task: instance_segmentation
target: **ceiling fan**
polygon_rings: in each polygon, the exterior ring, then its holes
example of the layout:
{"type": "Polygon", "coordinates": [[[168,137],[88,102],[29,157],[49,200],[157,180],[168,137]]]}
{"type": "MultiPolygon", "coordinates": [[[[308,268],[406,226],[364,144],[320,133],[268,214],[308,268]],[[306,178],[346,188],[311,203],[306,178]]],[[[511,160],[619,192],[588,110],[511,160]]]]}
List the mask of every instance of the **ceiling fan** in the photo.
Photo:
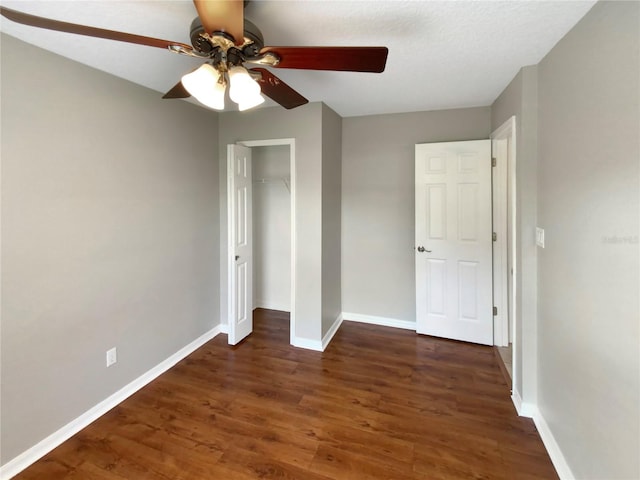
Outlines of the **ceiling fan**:
{"type": "Polygon", "coordinates": [[[264,67],[380,73],[384,71],[388,52],[387,47],[277,47],[265,46],[263,37],[258,27],[244,17],[244,8],[248,1],[236,0],[194,0],[198,16],[191,22],[190,35],[192,46],[182,43],[44,18],[0,6],[0,14],[12,21],[26,25],[47,29],[166,49],[172,52],[202,59],[204,63],[192,72],[186,74],[163,98],[185,98],[192,96],[208,107],[220,110],[224,109],[225,90],[229,87],[229,97],[238,104],[241,111],[254,107],[264,102],[263,94],[289,110],[305,104],[309,101],[264,67]],[[247,69],[243,64],[251,64],[259,67],[247,69]]]}

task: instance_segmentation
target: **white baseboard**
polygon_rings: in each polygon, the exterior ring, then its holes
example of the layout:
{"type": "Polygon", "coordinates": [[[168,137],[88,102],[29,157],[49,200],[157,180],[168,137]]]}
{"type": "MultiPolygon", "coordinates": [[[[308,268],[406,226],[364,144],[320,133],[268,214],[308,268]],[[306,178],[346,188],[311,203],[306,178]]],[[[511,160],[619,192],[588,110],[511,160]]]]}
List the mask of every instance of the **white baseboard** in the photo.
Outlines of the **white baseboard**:
{"type": "Polygon", "coordinates": [[[219,325],[220,331],[220,333],[224,334],[228,334],[229,332],[229,325],[227,324],[221,324],[219,325]]]}
{"type": "Polygon", "coordinates": [[[514,388],[513,387],[511,398],[515,407],[516,411],[517,412],[519,416],[524,416],[526,415],[522,415],[522,400],[521,396],[518,391],[514,388]]]}
{"type": "Polygon", "coordinates": [[[517,413],[520,416],[528,418],[533,418],[534,414],[537,410],[535,405],[527,402],[524,402],[519,392],[513,387],[511,397],[517,413]]]}
{"type": "Polygon", "coordinates": [[[295,336],[291,336],[291,345],[295,346],[295,347],[307,349],[322,352],[323,350],[322,341],[309,339],[295,336]]]}
{"type": "Polygon", "coordinates": [[[521,397],[518,391],[514,389],[512,395],[512,399],[519,416],[531,418],[535,424],[542,441],[557,472],[561,480],[576,480],[569,466],[546,421],[535,404],[523,402],[521,397]]]}
{"type": "Polygon", "coordinates": [[[353,313],[343,312],[342,316],[345,321],[352,321],[377,325],[411,330],[416,331],[416,324],[415,322],[391,318],[353,313]]]}
{"type": "Polygon", "coordinates": [[[338,330],[343,321],[343,317],[342,314],[339,314],[335,321],[327,332],[322,339],[322,351],[324,351],[338,330]]]}
{"type": "Polygon", "coordinates": [[[555,468],[560,479],[563,480],[575,480],[575,477],[566,460],[559,445],[556,441],[554,436],[542,414],[536,406],[532,407],[533,412],[532,417],[539,434],[555,468]]]}
{"type": "Polygon", "coordinates": [[[0,467],[0,479],[7,480],[16,475],[113,408],[156,378],[221,332],[220,324],[193,341],[145,373],[61,428],[10,461],[0,467]]]}
{"type": "Polygon", "coordinates": [[[521,408],[519,414],[520,416],[533,419],[538,411],[536,405],[532,404],[533,403],[522,402],[521,404],[521,408]]]}
{"type": "Polygon", "coordinates": [[[290,312],[291,310],[290,305],[276,303],[264,300],[255,300],[252,308],[260,308],[279,311],[290,312]]]}

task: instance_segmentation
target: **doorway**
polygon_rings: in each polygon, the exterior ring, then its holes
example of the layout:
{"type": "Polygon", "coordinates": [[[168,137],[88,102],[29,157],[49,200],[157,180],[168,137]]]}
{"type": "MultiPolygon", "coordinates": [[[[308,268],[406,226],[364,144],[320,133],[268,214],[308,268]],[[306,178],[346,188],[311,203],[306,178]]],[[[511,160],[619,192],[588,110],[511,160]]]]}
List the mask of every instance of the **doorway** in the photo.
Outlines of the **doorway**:
{"type": "Polygon", "coordinates": [[[269,319],[276,318],[280,321],[291,312],[291,231],[290,158],[288,145],[252,147],[253,201],[253,302],[254,313],[260,308],[261,318],[269,319]]]}
{"type": "Polygon", "coordinates": [[[229,344],[236,344],[253,332],[253,308],[266,308],[290,312],[289,318],[290,344],[295,337],[295,256],[296,252],[295,233],[295,139],[277,139],[272,140],[244,141],[228,147],[228,226],[229,344]],[[240,243],[241,234],[245,236],[240,243]]]}

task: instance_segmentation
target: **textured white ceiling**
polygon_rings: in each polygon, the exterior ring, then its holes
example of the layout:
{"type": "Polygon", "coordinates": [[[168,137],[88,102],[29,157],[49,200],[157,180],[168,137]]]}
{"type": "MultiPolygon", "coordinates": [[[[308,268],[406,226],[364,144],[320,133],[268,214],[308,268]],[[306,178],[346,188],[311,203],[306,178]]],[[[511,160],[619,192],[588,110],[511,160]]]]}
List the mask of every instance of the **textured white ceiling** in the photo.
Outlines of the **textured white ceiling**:
{"type": "MultiPolygon", "coordinates": [[[[572,1],[306,1],[254,0],[245,8],[245,15],[262,30],[267,46],[388,46],[389,55],[385,72],[380,74],[272,69],[275,74],[311,101],[323,101],[343,117],[363,115],[483,106],[491,104],[522,66],[536,64],[577,22],[596,2],[590,0],[572,1]]],[[[154,48],[37,29],[16,24],[1,17],[0,30],[17,38],[163,93],[170,89],[184,73],[198,65],[201,61],[154,48]]],[[[6,7],[50,18],[171,40],[189,44],[189,26],[196,13],[191,1],[22,1],[2,1],[6,7]]]]}

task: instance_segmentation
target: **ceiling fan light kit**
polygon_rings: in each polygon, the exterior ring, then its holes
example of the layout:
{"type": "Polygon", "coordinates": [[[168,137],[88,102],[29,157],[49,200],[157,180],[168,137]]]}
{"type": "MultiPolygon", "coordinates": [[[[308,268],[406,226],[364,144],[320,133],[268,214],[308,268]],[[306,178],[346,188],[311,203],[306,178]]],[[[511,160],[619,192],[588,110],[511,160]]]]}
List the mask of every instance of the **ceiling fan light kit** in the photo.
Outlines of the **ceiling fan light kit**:
{"type": "Polygon", "coordinates": [[[224,110],[225,86],[223,75],[210,64],[205,63],[194,71],[183,76],[181,80],[182,84],[188,93],[205,106],[218,110],[224,110]]]}
{"type": "Polygon", "coordinates": [[[0,14],[12,21],[35,27],[166,49],[172,52],[206,60],[204,64],[184,76],[163,98],[185,98],[192,96],[205,106],[218,110],[224,110],[225,87],[229,86],[229,97],[237,104],[240,112],[255,107],[265,102],[264,94],[285,108],[290,109],[305,104],[309,101],[265,68],[246,69],[243,64],[248,63],[264,67],[380,73],[384,71],[388,52],[387,47],[265,47],[263,36],[258,27],[244,18],[244,6],[247,2],[240,0],[194,0],[198,16],[191,24],[190,35],[193,48],[186,44],[39,17],[0,6],[0,14]]]}
{"type": "Polygon", "coordinates": [[[227,85],[229,85],[229,98],[239,105],[239,110],[243,111],[262,104],[265,100],[261,93],[260,85],[252,78],[244,67],[238,66],[231,67],[227,72],[222,68],[217,68],[209,63],[205,63],[192,72],[183,76],[181,80],[182,85],[188,93],[205,106],[218,110],[225,110],[225,93],[227,85]]]}
{"type": "Polygon", "coordinates": [[[244,67],[240,66],[235,66],[230,68],[228,72],[229,80],[229,97],[239,105],[239,110],[243,111],[252,108],[261,104],[266,100],[262,97],[260,85],[252,78],[244,67]]]}

